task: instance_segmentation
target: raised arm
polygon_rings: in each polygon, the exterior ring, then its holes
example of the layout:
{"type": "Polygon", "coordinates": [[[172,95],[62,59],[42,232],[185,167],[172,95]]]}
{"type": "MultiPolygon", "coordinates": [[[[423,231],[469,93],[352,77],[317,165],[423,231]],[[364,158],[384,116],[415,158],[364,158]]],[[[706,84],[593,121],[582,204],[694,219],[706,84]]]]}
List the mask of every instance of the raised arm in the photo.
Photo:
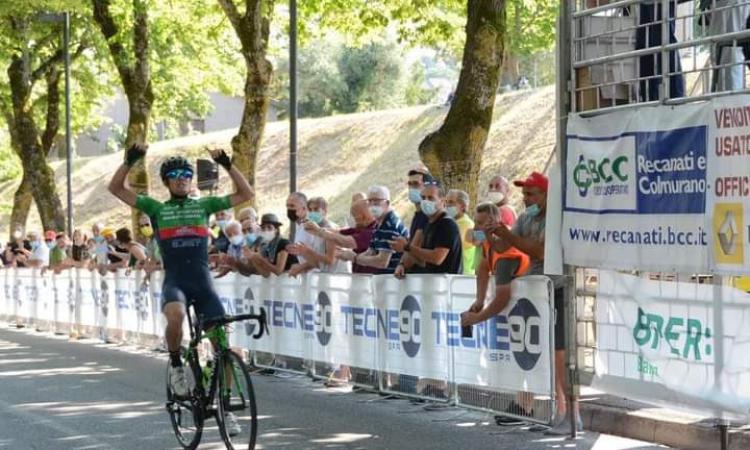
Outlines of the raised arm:
{"type": "Polygon", "coordinates": [[[230,203],[233,206],[252,200],[255,192],[246,179],[242,174],[232,163],[228,155],[221,149],[210,150],[210,152],[212,159],[226,169],[235,186],[236,192],[230,195],[230,203]]]}
{"type": "Polygon", "coordinates": [[[125,162],[117,169],[109,184],[108,189],[113,195],[128,205],[134,207],[136,203],[137,194],[128,187],[127,182],[127,176],[131,168],[137,161],[145,156],[147,147],[135,144],[127,149],[125,162]]]}

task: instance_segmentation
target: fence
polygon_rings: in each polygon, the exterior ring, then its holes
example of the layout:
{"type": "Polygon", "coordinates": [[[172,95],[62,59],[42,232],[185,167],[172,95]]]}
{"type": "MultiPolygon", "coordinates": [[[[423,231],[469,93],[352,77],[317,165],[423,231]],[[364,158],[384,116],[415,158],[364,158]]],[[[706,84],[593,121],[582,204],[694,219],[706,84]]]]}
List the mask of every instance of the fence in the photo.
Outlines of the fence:
{"type": "Polygon", "coordinates": [[[567,0],[568,16],[562,18],[569,23],[570,36],[565,48],[572,62],[570,67],[571,93],[570,112],[603,112],[645,104],[680,103],[748,91],[744,67],[750,55],[750,32],[747,28],[746,20],[750,11],[750,0],[685,1],[681,0],[567,0]]]}
{"type": "MultiPolygon", "coordinates": [[[[256,325],[249,323],[236,326],[229,337],[232,346],[250,350],[257,365],[278,369],[284,362],[286,370],[296,370],[318,377],[350,371],[354,382],[388,394],[432,400],[504,414],[519,415],[517,410],[504,411],[517,400],[531,405],[533,411],[524,418],[542,423],[551,423],[554,407],[554,379],[551,286],[549,279],[540,275],[513,280],[510,305],[499,315],[473,327],[472,338],[461,337],[460,315],[475,299],[475,279],[461,276],[411,275],[403,282],[392,277],[313,273],[296,279],[287,277],[227,276],[214,283],[228,313],[236,314],[266,309],[270,334],[256,341],[251,338],[256,325]],[[292,362],[305,363],[299,368],[292,362]]],[[[22,326],[122,342],[153,342],[163,335],[163,324],[158,310],[161,299],[161,274],[154,273],[149,283],[140,273],[99,274],[77,269],[58,275],[26,269],[3,269],[3,295],[0,301],[0,317],[22,326]]]]}

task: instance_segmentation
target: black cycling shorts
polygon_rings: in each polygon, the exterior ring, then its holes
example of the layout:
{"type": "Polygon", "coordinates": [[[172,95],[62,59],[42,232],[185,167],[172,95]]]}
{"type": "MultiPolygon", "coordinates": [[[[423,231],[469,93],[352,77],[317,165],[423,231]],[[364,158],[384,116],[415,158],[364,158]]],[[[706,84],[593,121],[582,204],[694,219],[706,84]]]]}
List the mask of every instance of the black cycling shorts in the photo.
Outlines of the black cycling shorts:
{"type": "Polygon", "coordinates": [[[163,310],[167,303],[180,302],[187,306],[192,303],[197,314],[205,320],[222,317],[226,314],[224,308],[214,288],[210,271],[206,268],[196,269],[192,268],[185,270],[167,270],[163,282],[161,308],[163,310]]]}

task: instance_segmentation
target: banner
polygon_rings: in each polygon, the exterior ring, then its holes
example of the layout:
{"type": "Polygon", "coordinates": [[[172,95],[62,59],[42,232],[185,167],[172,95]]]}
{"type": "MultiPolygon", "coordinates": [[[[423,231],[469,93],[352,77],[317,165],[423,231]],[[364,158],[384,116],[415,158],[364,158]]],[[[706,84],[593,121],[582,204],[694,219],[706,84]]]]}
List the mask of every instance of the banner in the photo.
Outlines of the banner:
{"type": "Polygon", "coordinates": [[[731,287],[675,282],[655,281],[603,270],[599,272],[596,300],[596,324],[595,375],[591,387],[643,401],[682,406],[703,411],[726,412],[747,416],[750,412],[750,335],[750,294],[731,287]]]}
{"type": "MultiPolygon", "coordinates": [[[[455,383],[492,387],[512,391],[521,391],[545,395],[551,392],[554,376],[551,361],[551,350],[554,346],[552,329],[554,325],[550,303],[553,293],[549,278],[541,276],[530,276],[512,281],[511,298],[506,308],[491,320],[473,325],[472,338],[461,338],[460,333],[460,313],[467,310],[475,299],[476,278],[466,277],[452,278],[453,313],[447,317],[449,334],[446,340],[455,350],[455,383]]],[[[494,298],[494,290],[487,298],[494,298]]]]}
{"type": "MultiPolygon", "coordinates": [[[[259,313],[261,307],[267,312],[269,333],[256,341],[252,337],[259,329],[256,321],[231,324],[229,334],[230,346],[271,354],[283,361],[285,356],[314,361],[333,368],[342,365],[382,372],[383,390],[411,395],[434,396],[449,401],[453,384],[538,393],[549,398],[552,394],[552,349],[550,297],[550,280],[544,276],[527,277],[513,281],[511,303],[505,311],[489,321],[475,326],[472,338],[461,338],[460,313],[468,308],[475,298],[475,278],[444,275],[408,275],[404,281],[389,275],[376,276],[312,273],[296,278],[228,275],[213,282],[227,314],[259,313]]],[[[75,331],[76,335],[118,342],[137,342],[145,338],[163,338],[164,326],[161,310],[163,273],[155,272],[146,280],[142,272],[106,274],[84,270],[55,274],[22,269],[4,270],[0,315],[27,325],[58,331],[75,331]]]]}
{"type": "Polygon", "coordinates": [[[633,109],[590,118],[571,116],[568,123],[567,160],[564,168],[563,227],[561,239],[566,263],[590,267],[679,272],[698,272],[708,270],[708,238],[705,223],[707,182],[706,172],[710,157],[707,151],[708,122],[706,106],[692,104],[683,106],[633,109]]]}
{"type": "Polygon", "coordinates": [[[391,331],[391,323],[387,321],[388,313],[374,308],[373,282],[369,276],[313,273],[308,276],[309,308],[306,323],[307,328],[315,334],[310,340],[312,347],[312,360],[329,363],[333,365],[342,364],[367,369],[377,369],[377,347],[375,343],[380,336],[391,331]]]}

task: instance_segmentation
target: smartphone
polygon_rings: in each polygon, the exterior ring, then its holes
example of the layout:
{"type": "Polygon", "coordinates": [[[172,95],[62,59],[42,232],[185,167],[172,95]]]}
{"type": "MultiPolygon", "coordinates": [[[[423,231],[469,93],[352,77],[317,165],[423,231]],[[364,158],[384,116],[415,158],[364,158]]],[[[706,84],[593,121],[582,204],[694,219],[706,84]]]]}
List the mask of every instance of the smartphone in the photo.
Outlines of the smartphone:
{"type": "Polygon", "coordinates": [[[469,325],[471,326],[463,326],[462,329],[461,337],[464,338],[472,338],[473,336],[473,326],[469,325]]]}

